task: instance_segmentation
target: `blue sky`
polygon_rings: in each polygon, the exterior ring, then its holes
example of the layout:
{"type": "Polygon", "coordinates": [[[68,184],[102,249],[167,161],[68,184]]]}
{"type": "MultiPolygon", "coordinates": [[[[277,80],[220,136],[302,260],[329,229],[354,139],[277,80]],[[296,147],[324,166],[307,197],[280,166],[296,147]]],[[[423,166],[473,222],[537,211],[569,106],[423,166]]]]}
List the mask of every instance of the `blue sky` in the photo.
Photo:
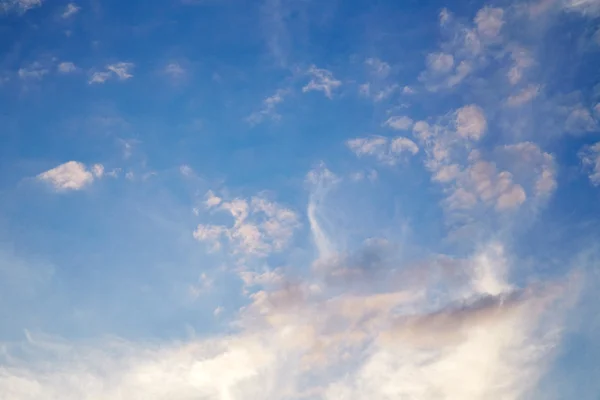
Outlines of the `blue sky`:
{"type": "Polygon", "coordinates": [[[600,0],[415,1],[368,0],[168,0],[122,1],[0,0],[0,397],[14,400],[57,399],[290,399],[359,400],[597,399],[600,349],[598,303],[600,223],[600,0]]]}

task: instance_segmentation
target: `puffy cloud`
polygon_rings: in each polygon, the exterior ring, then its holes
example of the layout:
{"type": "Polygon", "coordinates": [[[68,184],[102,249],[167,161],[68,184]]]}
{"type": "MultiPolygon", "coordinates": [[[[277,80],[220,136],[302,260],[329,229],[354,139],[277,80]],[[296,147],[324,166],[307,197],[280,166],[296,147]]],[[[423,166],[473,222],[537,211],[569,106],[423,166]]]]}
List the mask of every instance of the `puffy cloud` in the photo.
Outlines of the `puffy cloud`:
{"type": "Polygon", "coordinates": [[[386,120],[383,125],[391,128],[395,130],[410,130],[413,124],[413,120],[406,116],[393,116],[386,120]]]}
{"type": "Polygon", "coordinates": [[[66,19],[71,17],[79,12],[81,8],[74,3],[69,3],[66,7],[62,15],[62,18],[66,19]]]}
{"type": "Polygon", "coordinates": [[[600,141],[592,145],[584,147],[579,153],[579,156],[584,167],[590,170],[589,178],[593,185],[600,186],[600,141]]]}
{"type": "Polygon", "coordinates": [[[501,29],[504,24],[504,20],[503,19],[504,13],[503,9],[499,8],[484,7],[478,11],[475,20],[477,31],[482,37],[489,39],[495,39],[500,33],[501,29]]]}
{"type": "Polygon", "coordinates": [[[333,90],[341,86],[341,81],[334,78],[333,73],[325,69],[320,69],[313,65],[308,69],[307,74],[311,76],[311,79],[309,83],[302,88],[303,92],[316,91],[322,91],[325,95],[327,97],[331,99],[333,94],[333,90]]]}
{"type": "Polygon", "coordinates": [[[531,142],[523,142],[511,145],[507,145],[502,148],[507,153],[512,156],[509,161],[515,174],[525,184],[533,188],[531,191],[537,196],[545,197],[553,193],[557,187],[556,176],[556,165],[553,154],[542,151],[539,146],[531,142]]]}
{"type": "Polygon", "coordinates": [[[482,109],[476,105],[468,105],[459,109],[456,114],[456,131],[458,135],[466,139],[479,140],[487,130],[487,122],[482,109]]]}
{"type": "Polygon", "coordinates": [[[77,71],[77,69],[76,65],[72,62],[60,62],[57,68],[60,73],[66,74],[71,73],[77,71]]]}
{"type": "Polygon", "coordinates": [[[89,171],[84,164],[76,161],[70,161],[38,175],[37,178],[51,184],[57,191],[80,190],[89,185],[94,181],[95,177],[99,178],[102,177],[104,170],[103,166],[99,164],[94,165],[89,171]]]}
{"type": "Polygon", "coordinates": [[[403,153],[408,153],[414,155],[419,151],[418,146],[410,139],[403,137],[398,137],[390,139],[380,136],[369,136],[369,137],[350,139],[345,143],[358,157],[369,156],[376,158],[380,162],[389,165],[394,165],[401,160],[403,153]]]}
{"type": "Polygon", "coordinates": [[[540,91],[540,87],[537,85],[529,85],[516,94],[511,96],[507,99],[506,104],[511,107],[516,107],[530,102],[537,97],[540,91]]]}
{"type": "Polygon", "coordinates": [[[233,254],[263,257],[273,252],[281,251],[287,246],[299,224],[298,217],[295,212],[265,198],[261,196],[252,197],[250,201],[243,199],[235,199],[229,202],[223,200],[210,191],[206,195],[205,205],[209,209],[229,212],[234,221],[232,226],[199,224],[193,235],[195,239],[211,244],[214,251],[220,249],[224,240],[229,244],[233,254]]]}
{"type": "Polygon", "coordinates": [[[569,133],[578,134],[593,132],[600,130],[600,127],[597,120],[590,109],[581,104],[578,104],[570,109],[569,114],[565,122],[565,128],[569,133]]]}

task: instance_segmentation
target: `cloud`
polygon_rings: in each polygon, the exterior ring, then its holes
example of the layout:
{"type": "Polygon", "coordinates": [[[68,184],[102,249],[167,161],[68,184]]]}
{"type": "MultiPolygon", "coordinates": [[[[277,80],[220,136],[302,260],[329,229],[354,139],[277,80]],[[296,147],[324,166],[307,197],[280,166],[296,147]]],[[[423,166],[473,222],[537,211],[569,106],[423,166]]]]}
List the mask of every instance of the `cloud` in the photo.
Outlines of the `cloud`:
{"type": "Polygon", "coordinates": [[[233,225],[228,226],[222,225],[199,224],[193,235],[197,240],[209,243],[214,251],[220,249],[223,243],[227,243],[234,255],[247,255],[259,257],[264,257],[273,252],[282,251],[289,243],[295,230],[300,226],[298,217],[295,212],[267,199],[262,196],[255,196],[248,200],[238,198],[228,202],[214,195],[213,191],[209,191],[206,196],[205,206],[210,210],[228,212],[234,220],[233,225]]]}
{"type": "Polygon", "coordinates": [[[504,24],[503,15],[504,17],[504,9],[498,8],[484,7],[478,11],[475,20],[477,31],[481,37],[488,39],[495,39],[500,33],[501,29],[504,24]]]}
{"type": "Polygon", "coordinates": [[[62,18],[66,19],[71,17],[78,13],[79,12],[81,8],[74,3],[69,3],[66,7],[62,15],[62,18]]]}
{"type": "Polygon", "coordinates": [[[391,139],[381,136],[369,136],[369,137],[349,139],[346,143],[347,147],[355,153],[358,157],[367,156],[373,157],[380,162],[392,166],[398,163],[402,159],[404,152],[413,155],[418,153],[419,149],[417,145],[410,139],[403,137],[398,137],[391,139]]]}
{"type": "Polygon", "coordinates": [[[11,12],[24,13],[31,9],[39,7],[42,5],[42,0],[0,0],[0,12],[11,12]]]}
{"type": "Polygon", "coordinates": [[[133,74],[130,72],[134,65],[133,63],[123,62],[117,62],[119,63],[111,64],[106,66],[106,71],[101,71],[92,73],[91,77],[88,82],[90,84],[99,84],[103,83],[112,78],[116,78],[120,80],[127,80],[133,77],[133,74]]]}
{"type": "Polygon", "coordinates": [[[179,79],[185,76],[186,75],[186,71],[179,63],[173,62],[174,63],[169,63],[164,69],[164,73],[171,77],[173,79],[179,79]]]}
{"type": "Polygon", "coordinates": [[[427,56],[426,62],[428,69],[434,73],[445,73],[450,71],[454,65],[454,58],[451,54],[439,53],[432,53],[427,56]]]}
{"type": "Polygon", "coordinates": [[[534,60],[529,51],[523,48],[519,47],[513,47],[510,52],[513,63],[507,74],[507,78],[512,85],[515,85],[520,82],[522,78],[525,71],[530,68],[535,64],[534,60]]]}
{"type": "Polygon", "coordinates": [[[459,109],[456,114],[456,131],[458,135],[466,139],[479,140],[487,130],[487,122],[482,109],[475,105],[468,105],[459,109]]]}
{"type": "Polygon", "coordinates": [[[281,117],[276,110],[278,105],[284,102],[285,98],[289,93],[289,90],[279,89],[272,95],[263,100],[262,107],[260,110],[253,113],[245,119],[249,124],[254,125],[258,124],[262,122],[266,119],[270,119],[274,121],[278,121],[281,117]]]}
{"type": "Polygon", "coordinates": [[[593,17],[600,15],[600,1],[596,0],[563,0],[563,5],[564,9],[568,11],[581,13],[581,14],[593,17]]]}
{"type": "Polygon", "coordinates": [[[537,85],[529,85],[516,94],[511,96],[507,99],[506,104],[510,107],[516,107],[530,102],[537,97],[540,91],[540,87],[537,85]]]}
{"type": "Polygon", "coordinates": [[[395,130],[410,130],[413,124],[413,120],[406,116],[393,116],[386,120],[383,125],[395,130]]]}
{"type": "Polygon", "coordinates": [[[98,178],[102,177],[104,170],[103,166],[99,164],[94,165],[91,170],[88,170],[86,166],[82,163],[74,161],[69,161],[54,168],[38,175],[37,178],[50,184],[58,191],[80,190],[89,185],[94,181],[95,177],[98,178]]]}
{"type": "Polygon", "coordinates": [[[308,396],[326,399],[365,399],[416,398],[427,400],[442,398],[472,400],[495,398],[515,400],[529,396],[555,354],[564,326],[564,314],[577,290],[570,280],[519,288],[506,281],[512,267],[501,244],[492,243],[465,260],[427,263],[407,270],[394,280],[396,287],[390,291],[365,290],[336,295],[326,283],[308,279],[294,283],[285,280],[272,288],[251,293],[249,304],[240,311],[236,330],[223,336],[155,343],[108,338],[91,342],[70,343],[64,340],[26,332],[27,342],[4,344],[4,363],[0,377],[0,396],[16,400],[31,400],[41,398],[69,400],[85,398],[122,400],[139,397],[150,400],[169,398],[183,399],[236,400],[255,398],[270,400],[308,396]],[[462,275],[451,279],[453,264],[461,267],[462,275]]]}
{"type": "Polygon", "coordinates": [[[592,184],[596,186],[600,186],[600,141],[592,145],[584,147],[579,153],[579,157],[581,160],[583,166],[590,171],[589,178],[592,184]]]}
{"type": "Polygon", "coordinates": [[[40,80],[49,73],[49,70],[43,66],[40,62],[35,62],[26,67],[23,67],[18,70],[18,75],[20,79],[25,80],[40,80]]]}
{"type": "Polygon", "coordinates": [[[372,74],[379,79],[383,79],[387,78],[391,71],[391,66],[387,63],[377,58],[369,58],[365,60],[365,63],[369,68],[372,74]]]}
{"type": "Polygon", "coordinates": [[[311,79],[309,83],[302,88],[303,92],[316,91],[322,91],[325,95],[327,97],[331,99],[335,89],[341,86],[341,81],[335,79],[332,73],[325,69],[320,69],[313,65],[308,69],[307,74],[311,76],[311,79]]]}
{"type": "Polygon", "coordinates": [[[66,74],[71,73],[77,71],[77,68],[75,64],[71,62],[60,62],[57,68],[60,73],[66,74]]]}
{"type": "Polygon", "coordinates": [[[575,134],[581,134],[600,130],[600,127],[597,120],[590,109],[581,104],[578,104],[570,108],[568,116],[565,122],[565,128],[567,132],[575,134]]]}

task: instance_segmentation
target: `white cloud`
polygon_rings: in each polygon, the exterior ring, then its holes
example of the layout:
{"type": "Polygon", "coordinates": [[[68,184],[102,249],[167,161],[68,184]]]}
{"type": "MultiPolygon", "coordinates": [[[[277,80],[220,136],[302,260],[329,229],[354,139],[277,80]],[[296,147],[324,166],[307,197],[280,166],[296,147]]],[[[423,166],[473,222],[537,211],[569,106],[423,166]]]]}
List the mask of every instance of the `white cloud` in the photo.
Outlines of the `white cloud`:
{"type": "Polygon", "coordinates": [[[501,29],[504,24],[504,20],[503,19],[504,13],[503,9],[499,8],[484,7],[478,11],[475,20],[478,33],[483,37],[489,39],[495,39],[500,33],[501,29]]]}
{"type": "Polygon", "coordinates": [[[369,67],[371,71],[377,78],[382,79],[386,78],[390,74],[391,70],[391,66],[387,63],[377,58],[368,58],[364,63],[369,67]]]}
{"type": "Polygon", "coordinates": [[[13,12],[24,13],[31,9],[42,6],[42,0],[2,0],[0,3],[0,11],[5,12],[13,12]]]}
{"type": "Polygon", "coordinates": [[[103,83],[109,79],[110,79],[112,73],[108,72],[94,72],[91,76],[90,80],[87,82],[90,84],[103,83]]]}
{"type": "Polygon", "coordinates": [[[476,105],[468,105],[459,109],[456,114],[456,130],[458,135],[466,139],[479,140],[487,130],[487,122],[482,109],[476,105]]]}
{"type": "Polygon", "coordinates": [[[565,123],[565,128],[568,133],[579,134],[598,131],[600,127],[597,120],[590,109],[581,104],[578,104],[570,109],[568,116],[565,123]]]}
{"type": "Polygon", "coordinates": [[[406,116],[392,116],[382,124],[391,128],[395,130],[410,130],[413,124],[413,120],[406,116]]]}
{"type": "Polygon", "coordinates": [[[194,172],[192,168],[188,165],[184,164],[185,165],[181,165],[179,169],[180,171],[180,172],[183,176],[190,177],[194,175],[194,172]]]}
{"type": "Polygon", "coordinates": [[[130,78],[134,76],[129,71],[134,67],[134,63],[124,62],[120,62],[114,64],[108,65],[106,68],[107,70],[112,72],[121,80],[125,80],[130,78]]]}
{"type": "Polygon", "coordinates": [[[94,165],[91,170],[88,170],[84,164],[76,161],[70,161],[38,175],[37,178],[51,184],[57,191],[80,190],[94,182],[95,176],[99,178],[103,175],[104,168],[101,164],[94,165]]]}
{"type": "Polygon", "coordinates": [[[428,55],[426,60],[427,68],[435,73],[446,73],[450,71],[454,65],[454,57],[450,54],[441,53],[432,53],[428,55]]]}
{"type": "Polygon", "coordinates": [[[534,60],[529,51],[523,48],[519,47],[514,47],[511,51],[511,57],[513,61],[513,64],[507,73],[507,77],[511,85],[515,85],[521,81],[524,73],[527,69],[531,68],[534,64],[534,60]]]}
{"type": "Polygon", "coordinates": [[[90,84],[101,84],[114,77],[120,80],[127,80],[133,77],[131,70],[134,66],[134,63],[122,62],[117,62],[119,63],[111,64],[106,66],[106,71],[101,71],[92,73],[90,80],[87,82],[90,84]]]}
{"type": "Polygon", "coordinates": [[[77,71],[77,69],[76,65],[72,62],[60,62],[57,68],[59,72],[65,74],[71,73],[77,71]]]}
{"type": "Polygon", "coordinates": [[[373,157],[378,161],[384,164],[393,165],[397,164],[402,158],[404,153],[408,153],[415,155],[419,150],[418,146],[410,139],[403,137],[398,137],[390,139],[380,136],[370,136],[368,137],[351,139],[346,142],[347,147],[355,153],[358,157],[367,156],[373,157]]]}
{"type": "Polygon", "coordinates": [[[93,174],[96,178],[102,178],[105,172],[104,167],[102,164],[94,164],[91,169],[91,170],[93,174]]]}
{"type": "Polygon", "coordinates": [[[35,62],[26,67],[23,67],[18,70],[18,74],[21,79],[26,80],[30,79],[33,80],[40,80],[49,73],[49,70],[43,66],[40,62],[35,62]]]}
{"type": "Polygon", "coordinates": [[[247,116],[246,121],[252,125],[259,124],[267,118],[276,121],[282,117],[277,113],[276,107],[280,104],[284,102],[285,98],[289,93],[289,91],[284,89],[278,89],[273,95],[268,97],[263,101],[262,107],[259,111],[252,113],[248,118],[247,116]]]}
{"type": "Polygon", "coordinates": [[[516,94],[511,96],[507,99],[506,104],[511,107],[516,107],[530,102],[537,97],[540,91],[540,87],[537,85],[529,85],[516,94]]]}
{"type": "Polygon", "coordinates": [[[579,156],[584,167],[590,170],[589,177],[592,184],[596,186],[600,186],[600,141],[592,145],[584,147],[579,153],[579,156]]]}
{"type": "Polygon", "coordinates": [[[178,79],[186,75],[186,71],[179,63],[173,62],[174,63],[170,63],[165,67],[164,72],[172,78],[174,79],[178,79]]]}
{"type": "Polygon", "coordinates": [[[557,187],[556,176],[556,164],[553,155],[542,151],[539,146],[531,142],[523,142],[515,144],[503,146],[503,150],[509,153],[512,157],[509,162],[515,175],[525,184],[533,189],[530,190],[537,196],[545,197],[553,193],[557,187]]]}
{"type": "Polygon", "coordinates": [[[69,3],[66,7],[62,15],[62,18],[66,19],[71,17],[79,12],[81,8],[74,3],[69,3]]]}
{"type": "Polygon", "coordinates": [[[278,252],[284,249],[290,241],[294,232],[300,225],[296,213],[284,207],[261,196],[252,197],[249,201],[244,199],[235,199],[229,202],[223,200],[210,191],[206,195],[205,206],[210,209],[229,212],[234,221],[231,226],[199,224],[193,236],[200,241],[205,241],[212,245],[213,250],[219,250],[224,240],[228,243],[233,254],[263,257],[273,252],[278,252]]]}
{"type": "Polygon", "coordinates": [[[378,291],[368,287],[360,293],[350,290],[335,296],[325,284],[317,285],[309,279],[253,293],[248,306],[241,310],[237,332],[225,336],[156,343],[110,339],[73,343],[26,332],[27,342],[19,345],[3,343],[5,360],[0,378],[0,396],[12,400],[62,399],[174,399],[239,400],[251,398],[270,400],[305,397],[328,400],[451,399],[471,400],[528,398],[557,350],[570,300],[576,293],[571,281],[533,285],[520,290],[507,280],[512,267],[501,245],[492,243],[466,260],[431,260],[418,268],[407,266],[400,275],[393,276],[395,284],[392,291],[378,291]]]}
{"type": "Polygon", "coordinates": [[[320,91],[324,92],[325,96],[331,99],[334,90],[341,86],[341,81],[334,78],[333,74],[329,71],[325,69],[320,69],[313,65],[308,69],[307,74],[311,76],[311,80],[307,85],[302,88],[303,92],[316,91],[320,91]]]}
{"type": "Polygon", "coordinates": [[[594,17],[600,14],[600,0],[563,0],[563,7],[568,11],[577,12],[589,16],[594,17]]]}

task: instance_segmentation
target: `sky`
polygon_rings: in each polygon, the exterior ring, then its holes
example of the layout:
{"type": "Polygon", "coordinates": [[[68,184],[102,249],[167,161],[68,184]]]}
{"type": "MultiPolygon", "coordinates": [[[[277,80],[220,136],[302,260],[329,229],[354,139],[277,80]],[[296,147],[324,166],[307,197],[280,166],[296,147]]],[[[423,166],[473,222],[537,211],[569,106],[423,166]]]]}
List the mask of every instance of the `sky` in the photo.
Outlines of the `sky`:
{"type": "Polygon", "coordinates": [[[0,398],[14,400],[298,400],[596,400],[600,391],[600,200],[600,0],[142,0],[0,0],[0,398]]]}

